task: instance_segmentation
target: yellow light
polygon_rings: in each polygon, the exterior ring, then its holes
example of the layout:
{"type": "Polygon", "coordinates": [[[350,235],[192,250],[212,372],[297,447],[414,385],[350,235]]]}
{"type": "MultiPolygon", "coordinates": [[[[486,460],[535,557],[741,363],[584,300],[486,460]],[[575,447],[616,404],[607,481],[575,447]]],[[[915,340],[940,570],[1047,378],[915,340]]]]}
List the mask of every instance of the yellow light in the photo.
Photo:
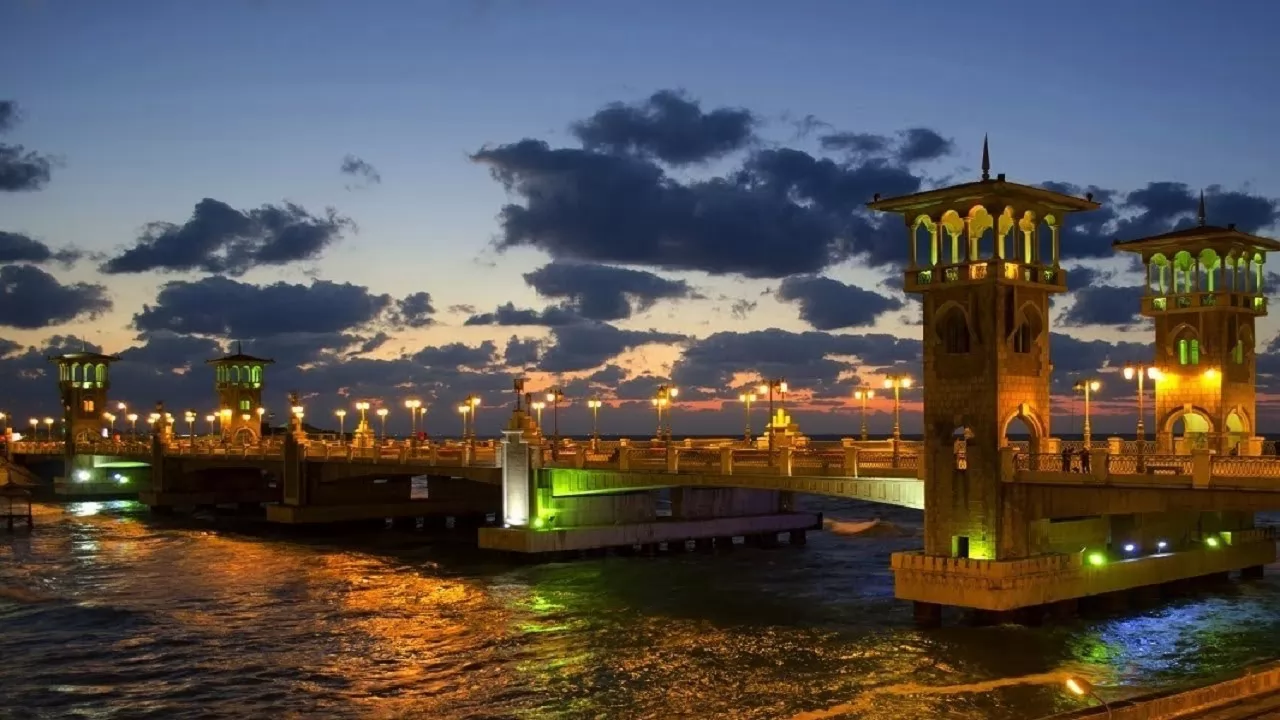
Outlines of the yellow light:
{"type": "Polygon", "coordinates": [[[1135,368],[1131,366],[1126,366],[1123,370],[1123,375],[1126,380],[1132,380],[1135,376],[1135,368]]]}
{"type": "Polygon", "coordinates": [[[255,412],[260,417],[264,415],[265,413],[265,408],[262,407],[258,407],[255,412]]]}
{"type": "Polygon", "coordinates": [[[1095,392],[1100,389],[1100,382],[1096,380],[1090,382],[1089,386],[1091,391],[1095,392]]]}
{"type": "Polygon", "coordinates": [[[1148,367],[1147,370],[1148,377],[1153,380],[1160,380],[1163,376],[1163,371],[1155,367],[1148,367]]]}
{"type": "Polygon", "coordinates": [[[1212,381],[1216,380],[1219,376],[1219,371],[1214,368],[1209,368],[1204,371],[1204,376],[1206,380],[1212,381]]]}
{"type": "Polygon", "coordinates": [[[1064,683],[1068,691],[1078,696],[1082,696],[1091,694],[1093,689],[1090,683],[1080,678],[1072,677],[1068,677],[1064,683]]]}
{"type": "Polygon", "coordinates": [[[1205,544],[1210,548],[1216,548],[1219,546],[1219,542],[1217,538],[1212,536],[1205,538],[1205,544]]]}
{"type": "Polygon", "coordinates": [[[347,414],[347,411],[343,409],[335,410],[335,415],[340,418],[344,418],[347,414]]]}
{"type": "MultiPolygon", "coordinates": [[[[677,397],[679,393],[678,388],[672,386],[669,390],[669,397],[677,397]]],[[[782,392],[786,392],[785,382],[782,387],[782,392]]]]}
{"type": "Polygon", "coordinates": [[[545,408],[545,403],[540,401],[532,403],[532,408],[536,410],[541,410],[545,408]]]}
{"type": "Polygon", "coordinates": [[[385,418],[389,412],[387,408],[383,407],[378,409],[376,414],[381,417],[385,418]]]}
{"type": "Polygon", "coordinates": [[[225,419],[229,419],[232,415],[232,411],[228,408],[223,408],[220,412],[221,417],[225,419]]]}
{"type": "Polygon", "coordinates": [[[1106,556],[1101,552],[1094,551],[1087,556],[1087,560],[1090,565],[1097,567],[1102,566],[1106,564],[1106,556]]]}
{"type": "MultiPolygon", "coordinates": [[[[136,421],[138,419],[138,415],[135,413],[131,413],[127,415],[127,418],[131,423],[136,421]]],[[[33,421],[34,424],[34,418],[33,421]]]]}
{"type": "Polygon", "coordinates": [[[241,415],[242,421],[248,422],[252,416],[248,413],[244,413],[241,415]]]}
{"type": "Polygon", "coordinates": [[[481,399],[477,396],[473,396],[469,398],[469,402],[472,407],[478,407],[481,403],[481,399]]]}
{"type": "Polygon", "coordinates": [[[205,417],[206,421],[211,423],[215,421],[216,417],[215,415],[211,414],[210,414],[205,417]]]}
{"type": "Polygon", "coordinates": [[[758,393],[765,396],[769,391],[769,385],[761,384],[758,388],[758,393]]]}

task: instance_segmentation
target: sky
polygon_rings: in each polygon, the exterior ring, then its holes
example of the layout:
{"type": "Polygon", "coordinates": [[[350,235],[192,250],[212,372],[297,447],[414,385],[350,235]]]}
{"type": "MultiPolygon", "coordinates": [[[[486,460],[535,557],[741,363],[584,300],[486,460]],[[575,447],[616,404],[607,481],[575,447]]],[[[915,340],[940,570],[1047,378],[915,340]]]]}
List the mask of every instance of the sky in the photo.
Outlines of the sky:
{"type": "MultiPolygon", "coordinates": [[[[530,389],[564,386],[566,430],[587,430],[586,397],[603,397],[602,431],[643,434],[655,424],[649,399],[661,383],[681,387],[675,433],[737,433],[744,422],[737,394],[763,376],[788,378],[790,407],[807,433],[856,433],[855,388],[896,372],[919,376],[919,305],[896,290],[907,249],[897,223],[864,210],[872,193],[895,194],[977,178],[983,135],[990,136],[993,169],[1016,181],[1093,192],[1105,207],[1074,219],[1062,246],[1073,292],[1054,302],[1055,432],[1077,432],[1076,378],[1102,377],[1094,432],[1128,431],[1134,392],[1115,372],[1125,361],[1149,359],[1151,327],[1136,316],[1140,279],[1109,245],[1194,222],[1195,196],[1206,190],[1209,221],[1275,234],[1280,181],[1273,127],[1280,105],[1280,48],[1270,39],[1280,8],[1264,0],[1217,5],[1181,0],[1053,4],[916,2],[451,2],[228,0],[218,3],[15,0],[1,5],[0,120],[0,408],[17,416],[53,414],[58,405],[46,355],[87,346],[118,354],[112,395],[133,404],[214,410],[210,358],[240,340],[248,353],[275,358],[263,404],[281,414],[289,391],[299,391],[312,419],[365,399],[389,406],[391,429],[407,429],[404,398],[427,399],[429,429],[456,433],[458,399],[481,393],[480,431],[494,432],[505,419],[512,376],[528,376],[530,389]]],[[[1276,370],[1267,352],[1280,327],[1268,317],[1258,331],[1258,381],[1269,394],[1276,370]]],[[[888,432],[892,405],[880,397],[870,407],[872,432],[888,432]]],[[[904,427],[918,430],[919,391],[905,396],[904,427]]]]}

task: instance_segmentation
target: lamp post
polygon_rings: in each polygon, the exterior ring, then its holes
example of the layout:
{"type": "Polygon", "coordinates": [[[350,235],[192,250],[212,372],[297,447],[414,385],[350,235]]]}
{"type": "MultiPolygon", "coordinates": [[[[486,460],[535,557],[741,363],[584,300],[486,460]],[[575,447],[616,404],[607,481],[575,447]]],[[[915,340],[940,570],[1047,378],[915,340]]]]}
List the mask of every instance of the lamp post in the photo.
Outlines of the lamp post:
{"type": "Polygon", "coordinates": [[[544,402],[540,401],[531,402],[531,406],[535,413],[536,423],[538,427],[538,432],[541,437],[542,433],[542,412],[546,405],[544,402]]]}
{"type": "Polygon", "coordinates": [[[130,423],[130,436],[131,440],[136,438],[136,422],[139,416],[135,413],[130,413],[125,417],[130,423]]]}
{"type": "Polygon", "coordinates": [[[552,454],[555,455],[556,451],[560,444],[560,439],[558,425],[558,407],[560,402],[564,397],[562,389],[558,386],[553,386],[546,394],[546,401],[552,404],[553,412],[553,443],[552,454]]]}
{"type": "Polygon", "coordinates": [[[258,423],[257,434],[261,441],[263,434],[262,428],[266,409],[260,406],[255,409],[258,423]]]}
{"type": "Polygon", "coordinates": [[[661,401],[658,403],[659,413],[659,438],[661,439],[663,435],[661,417],[664,409],[667,415],[666,432],[665,437],[667,442],[672,441],[672,411],[674,407],[675,400],[679,393],[678,387],[666,385],[660,385],[657,392],[657,398],[661,401]]]}
{"type": "Polygon", "coordinates": [[[867,411],[868,403],[875,395],[874,389],[865,386],[859,388],[854,391],[854,398],[860,402],[861,410],[860,436],[862,441],[868,441],[869,437],[867,421],[867,411]]]}
{"type": "Polygon", "coordinates": [[[386,430],[386,423],[389,410],[385,407],[379,407],[376,412],[380,419],[381,440],[385,442],[387,437],[386,430]]]}
{"type": "Polygon", "coordinates": [[[345,418],[348,412],[344,409],[337,409],[335,414],[339,421],[339,436],[340,442],[345,444],[346,440],[345,435],[345,418]]]}
{"type": "Polygon", "coordinates": [[[662,442],[664,427],[662,417],[664,408],[668,401],[665,397],[656,396],[651,398],[651,402],[655,409],[657,416],[657,433],[656,437],[659,442],[662,442]]]}
{"type": "Polygon", "coordinates": [[[779,397],[778,404],[780,410],[785,408],[785,396],[788,390],[788,386],[786,380],[782,378],[774,378],[766,381],[759,386],[757,390],[760,395],[767,395],[769,405],[768,442],[768,448],[772,454],[775,444],[775,429],[773,425],[775,413],[774,396],[776,391],[779,397]]]}
{"type": "Polygon", "coordinates": [[[370,403],[366,401],[361,401],[356,403],[356,408],[360,414],[360,425],[363,426],[367,425],[367,412],[370,408],[370,403]]]}
{"type": "Polygon", "coordinates": [[[404,406],[410,412],[411,426],[411,438],[416,440],[417,432],[417,422],[418,410],[422,407],[422,402],[417,399],[409,399],[404,401],[404,406]]]}
{"type": "Polygon", "coordinates": [[[587,401],[587,407],[591,408],[591,440],[596,443],[600,442],[600,409],[605,403],[596,396],[587,401]]]}
{"type": "Polygon", "coordinates": [[[1083,432],[1083,441],[1086,452],[1091,449],[1091,421],[1090,410],[1091,394],[1100,389],[1100,381],[1095,378],[1085,378],[1076,382],[1073,389],[1077,392],[1082,392],[1084,399],[1083,432]]]}
{"type": "Polygon", "coordinates": [[[38,435],[39,419],[33,417],[29,419],[29,423],[32,428],[32,441],[37,442],[39,441],[38,435]]]}
{"type": "Polygon", "coordinates": [[[893,390],[894,400],[894,412],[893,439],[895,442],[895,453],[897,442],[901,439],[900,416],[900,394],[903,389],[909,389],[912,385],[913,381],[909,376],[903,375],[888,375],[884,382],[884,388],[893,390]]]}
{"type": "Polygon", "coordinates": [[[215,426],[216,416],[213,414],[209,414],[205,416],[206,423],[207,421],[209,425],[209,431],[211,436],[215,435],[215,426]]]}
{"type": "Polygon", "coordinates": [[[744,404],[744,417],[745,421],[744,440],[749,446],[751,440],[752,432],[750,411],[751,413],[751,404],[755,401],[757,396],[754,392],[747,392],[739,395],[739,401],[744,404]]]}
{"type": "Polygon", "coordinates": [[[188,425],[188,433],[190,442],[194,442],[194,424],[197,416],[195,410],[187,410],[184,414],[184,418],[188,425]]]}
{"type": "Polygon", "coordinates": [[[1140,454],[1145,444],[1144,416],[1145,412],[1145,396],[1144,379],[1149,378],[1154,382],[1160,379],[1161,373],[1159,369],[1153,366],[1139,363],[1135,364],[1127,364],[1122,371],[1126,380],[1137,380],[1138,415],[1136,427],[1136,437],[1139,447],[1140,454]]]}
{"type": "Polygon", "coordinates": [[[220,412],[220,431],[225,436],[230,429],[230,425],[232,417],[232,410],[228,408],[223,408],[220,412]]]}
{"type": "MultiPolygon", "coordinates": [[[[117,416],[110,412],[103,412],[103,418],[108,421],[109,425],[110,432],[114,435],[114,431],[115,429],[114,424],[117,416]]],[[[0,421],[4,420],[4,414],[0,412],[0,421]]]]}
{"type": "Polygon", "coordinates": [[[481,399],[478,395],[470,394],[465,398],[465,402],[470,408],[469,414],[471,427],[471,443],[474,445],[476,438],[476,420],[478,412],[478,408],[481,404],[481,399]]]}
{"type": "Polygon", "coordinates": [[[465,402],[458,405],[458,410],[462,418],[462,442],[467,442],[469,438],[468,417],[472,411],[472,406],[465,402]]]}
{"type": "Polygon", "coordinates": [[[53,441],[52,432],[52,427],[54,423],[54,419],[51,417],[45,417],[44,420],[47,429],[46,432],[49,441],[53,441]]]}
{"type": "Polygon", "coordinates": [[[1106,711],[1108,719],[1113,717],[1112,710],[1107,702],[1102,699],[1096,692],[1092,684],[1082,678],[1072,676],[1065,679],[1064,684],[1067,690],[1073,694],[1082,697],[1086,696],[1090,697],[1100,704],[1106,711]]]}

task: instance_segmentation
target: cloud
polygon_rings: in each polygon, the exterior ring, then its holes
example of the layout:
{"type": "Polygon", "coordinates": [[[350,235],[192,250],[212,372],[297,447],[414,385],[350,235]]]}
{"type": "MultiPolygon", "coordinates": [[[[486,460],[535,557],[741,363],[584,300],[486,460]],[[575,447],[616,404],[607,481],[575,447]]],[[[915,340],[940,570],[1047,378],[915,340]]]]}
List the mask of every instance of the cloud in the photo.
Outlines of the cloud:
{"type": "Polygon", "coordinates": [[[685,337],[678,334],[655,331],[624,330],[605,323],[593,322],[583,322],[552,328],[552,344],[544,349],[541,360],[541,369],[553,373],[581,371],[597,368],[623,352],[652,343],[674,343],[684,341],[685,337]]]}
{"type": "Polygon", "coordinates": [[[132,247],[109,259],[100,269],[107,274],[139,273],[150,271],[174,272],[197,271],[239,276],[256,267],[285,265],[299,261],[314,260],[353,227],[352,222],[329,209],[324,217],[313,216],[300,206],[290,203],[267,205],[247,211],[237,210],[220,201],[206,198],[195,206],[192,217],[181,225],[164,222],[150,223],[132,247]]]}
{"type": "Polygon", "coordinates": [[[503,359],[508,366],[515,367],[528,367],[536,365],[541,354],[542,343],[539,339],[529,338],[522,339],[512,335],[508,340],[503,355],[503,359]]]}
{"type": "Polygon", "coordinates": [[[457,342],[439,346],[423,348],[411,356],[411,361],[427,367],[451,369],[463,368],[482,369],[493,365],[497,358],[496,344],[492,341],[485,341],[479,346],[470,346],[457,342]]]}
{"type": "Polygon", "coordinates": [[[349,154],[344,157],[340,167],[340,173],[357,179],[357,184],[347,186],[347,190],[379,184],[382,180],[380,174],[373,165],[364,160],[349,154]]]}
{"type": "Polygon", "coordinates": [[[1060,325],[1066,327],[1077,327],[1093,325],[1128,327],[1141,322],[1139,315],[1144,288],[1137,286],[1091,285],[1072,292],[1073,304],[1057,319],[1060,325]]]}
{"type": "Polygon", "coordinates": [[[698,296],[687,282],[667,279],[647,271],[601,265],[564,262],[554,262],[523,275],[525,281],[542,296],[566,300],[565,308],[586,319],[604,321],[611,321],[629,318],[633,313],[648,310],[661,299],[691,298],[698,296]]]}
{"type": "Polygon", "coordinates": [[[396,317],[399,324],[405,327],[414,328],[426,327],[434,323],[432,316],[435,312],[431,296],[428,292],[421,291],[407,296],[401,300],[396,301],[396,317]]]}
{"type": "Polygon", "coordinates": [[[816,330],[831,330],[845,328],[871,326],[882,313],[902,309],[905,304],[900,300],[892,298],[829,278],[816,276],[798,276],[784,279],[777,292],[778,300],[797,303],[800,308],[800,318],[816,330]]]}
{"type": "Polygon", "coordinates": [[[379,320],[395,306],[391,295],[371,293],[368,288],[354,284],[317,280],[308,285],[280,282],[260,286],[220,277],[207,277],[196,281],[171,281],[162,286],[154,304],[145,305],[133,318],[133,327],[144,333],[163,331],[230,338],[266,338],[278,335],[342,333],[366,326],[379,320]]]}
{"type": "Polygon", "coordinates": [[[24,234],[0,231],[0,264],[21,263],[46,264],[54,262],[64,265],[71,265],[82,257],[82,252],[71,249],[54,250],[44,243],[24,234]]]}
{"type": "Polygon", "coordinates": [[[917,127],[901,131],[894,137],[871,133],[845,132],[835,132],[819,137],[821,148],[830,151],[842,151],[864,160],[872,159],[891,160],[908,165],[940,159],[954,153],[954,142],[942,136],[932,129],[917,127]]]}
{"type": "Polygon", "coordinates": [[[758,307],[758,302],[745,299],[738,299],[733,302],[730,308],[730,314],[734,319],[743,320],[758,307]]]}
{"type": "Polygon", "coordinates": [[[559,306],[554,306],[541,310],[516,308],[513,303],[509,302],[498,307],[492,312],[472,315],[463,322],[464,326],[498,325],[503,326],[534,326],[557,327],[582,322],[582,318],[573,311],[559,306]]]}
{"type": "MultiPolygon", "coordinates": [[[[1048,189],[1075,195],[1093,194],[1094,200],[1103,204],[1098,210],[1070,215],[1061,237],[1061,250],[1063,258],[1108,258],[1117,255],[1111,244],[1115,239],[1133,240],[1191,226],[1196,222],[1199,192],[1182,182],[1158,181],[1129,192],[1092,186],[1081,186],[1060,182],[1047,182],[1042,185],[1048,189]]],[[[1274,226],[1280,219],[1280,201],[1244,191],[1230,191],[1217,184],[1205,188],[1207,218],[1208,224],[1225,225],[1232,222],[1242,231],[1252,233],[1274,226]]]]}
{"type": "Polygon", "coordinates": [[[28,265],[7,265],[0,268],[0,326],[27,329],[38,329],[80,318],[94,319],[112,308],[105,286],[81,282],[63,285],[54,277],[40,268],[28,265]]]}
{"type": "MultiPolygon", "coordinates": [[[[23,146],[0,143],[0,192],[39,191],[50,181],[53,163],[51,159],[34,151],[27,151],[23,146]]],[[[18,106],[14,101],[0,100],[0,135],[15,128],[21,119],[18,106]]]]}
{"type": "Polygon", "coordinates": [[[683,165],[703,162],[720,157],[741,149],[751,142],[757,120],[751,112],[740,108],[719,108],[704,114],[699,102],[678,91],[660,89],[643,102],[630,104],[613,103],[594,113],[590,118],[573,124],[572,131],[586,149],[622,154],[630,154],[641,158],[658,160],[671,165],[683,165]]]}

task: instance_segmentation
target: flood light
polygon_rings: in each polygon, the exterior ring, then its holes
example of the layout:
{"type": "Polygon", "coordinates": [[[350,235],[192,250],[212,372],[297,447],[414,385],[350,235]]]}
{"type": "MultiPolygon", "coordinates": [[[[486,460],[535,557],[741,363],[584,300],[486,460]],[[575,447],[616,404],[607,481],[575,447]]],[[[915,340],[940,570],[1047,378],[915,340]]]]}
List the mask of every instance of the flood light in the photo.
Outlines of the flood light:
{"type": "Polygon", "coordinates": [[[1124,545],[1124,551],[1128,553],[1132,553],[1136,550],[1136,546],[1131,543],[1124,545]]]}
{"type": "Polygon", "coordinates": [[[1106,556],[1101,552],[1094,551],[1087,556],[1087,560],[1090,565],[1097,566],[1103,566],[1106,562],[1106,556]]]}

